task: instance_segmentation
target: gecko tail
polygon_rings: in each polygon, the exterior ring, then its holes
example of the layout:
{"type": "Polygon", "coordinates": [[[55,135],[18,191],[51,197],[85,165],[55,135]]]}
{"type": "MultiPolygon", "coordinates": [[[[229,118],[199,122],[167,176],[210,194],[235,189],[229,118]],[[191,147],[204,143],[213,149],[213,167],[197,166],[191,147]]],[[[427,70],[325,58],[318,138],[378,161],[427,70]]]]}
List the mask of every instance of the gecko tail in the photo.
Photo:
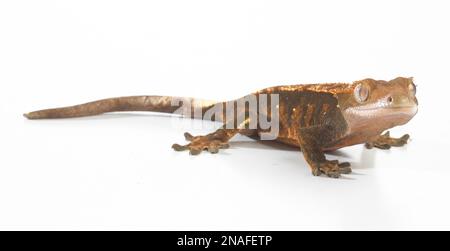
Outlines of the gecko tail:
{"type": "Polygon", "coordinates": [[[42,119],[54,119],[71,118],[91,116],[112,112],[137,111],[143,111],[167,113],[174,113],[182,106],[186,106],[186,104],[190,104],[189,108],[206,110],[218,102],[212,101],[200,100],[189,98],[162,96],[131,96],[129,97],[123,97],[104,99],[79,105],[35,111],[29,113],[25,113],[24,117],[31,120],[42,119]]]}

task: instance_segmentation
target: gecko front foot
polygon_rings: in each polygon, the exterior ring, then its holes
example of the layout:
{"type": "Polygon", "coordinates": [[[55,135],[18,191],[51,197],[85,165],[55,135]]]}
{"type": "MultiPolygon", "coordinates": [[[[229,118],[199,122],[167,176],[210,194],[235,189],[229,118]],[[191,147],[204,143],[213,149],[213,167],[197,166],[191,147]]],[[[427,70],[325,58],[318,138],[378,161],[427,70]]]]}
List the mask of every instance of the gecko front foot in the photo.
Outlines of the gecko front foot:
{"type": "Polygon", "coordinates": [[[211,153],[218,153],[219,149],[224,149],[229,147],[228,140],[224,139],[220,137],[215,133],[209,134],[205,136],[193,136],[186,132],[184,135],[187,141],[190,141],[191,143],[184,145],[175,144],[171,147],[176,151],[182,151],[189,150],[191,155],[196,155],[200,154],[204,149],[211,153]]]}
{"type": "Polygon", "coordinates": [[[381,149],[389,149],[392,147],[400,147],[406,145],[410,136],[406,134],[399,138],[394,138],[390,137],[390,135],[389,131],[384,134],[377,137],[374,141],[368,142],[365,144],[366,148],[371,149],[375,147],[381,149]]]}
{"type": "Polygon", "coordinates": [[[332,178],[338,178],[343,174],[349,174],[353,171],[350,167],[350,163],[346,162],[340,163],[336,160],[331,161],[327,161],[320,163],[319,163],[314,167],[313,168],[313,175],[315,176],[319,176],[322,174],[324,174],[332,178]]]}

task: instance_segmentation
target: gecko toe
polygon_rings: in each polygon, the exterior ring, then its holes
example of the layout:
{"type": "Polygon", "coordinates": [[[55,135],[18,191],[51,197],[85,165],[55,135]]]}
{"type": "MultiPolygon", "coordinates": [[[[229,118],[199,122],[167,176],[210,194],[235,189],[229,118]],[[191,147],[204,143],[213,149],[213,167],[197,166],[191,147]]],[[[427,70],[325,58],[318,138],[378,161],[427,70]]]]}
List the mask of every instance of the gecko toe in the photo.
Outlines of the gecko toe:
{"type": "Polygon", "coordinates": [[[219,148],[217,147],[208,147],[207,151],[208,149],[208,153],[209,152],[213,154],[215,154],[219,152],[219,148]]]}
{"type": "Polygon", "coordinates": [[[402,136],[401,139],[405,141],[408,141],[410,137],[410,135],[408,134],[406,134],[402,136]]]}
{"type": "Polygon", "coordinates": [[[313,176],[321,176],[322,173],[319,168],[314,168],[312,171],[313,176]]]}
{"type": "Polygon", "coordinates": [[[373,149],[374,145],[374,144],[370,142],[366,142],[368,143],[365,143],[365,147],[368,149],[373,149]]]}
{"type": "Polygon", "coordinates": [[[408,134],[406,134],[402,136],[399,140],[399,142],[401,145],[402,146],[408,143],[409,139],[410,139],[410,135],[408,134]]]}
{"type": "Polygon", "coordinates": [[[189,133],[187,131],[184,135],[187,141],[190,141],[190,143],[186,145],[182,145],[176,144],[172,145],[172,148],[176,151],[180,151],[189,150],[190,155],[198,155],[204,150],[214,154],[218,153],[220,149],[224,149],[229,148],[229,143],[221,140],[215,139],[209,135],[205,136],[193,136],[189,133]]]}
{"type": "Polygon", "coordinates": [[[389,131],[384,134],[377,137],[374,141],[368,142],[365,144],[366,148],[370,149],[374,147],[385,150],[391,149],[389,148],[393,147],[399,147],[403,146],[408,143],[408,141],[410,138],[409,134],[406,134],[399,138],[396,138],[390,137],[389,131]]]}
{"type": "Polygon", "coordinates": [[[191,133],[186,132],[185,131],[184,136],[187,141],[192,141],[194,138],[195,137],[190,134],[191,133]]]}
{"type": "Polygon", "coordinates": [[[327,176],[331,178],[335,178],[336,179],[341,177],[341,173],[338,171],[332,171],[334,172],[330,172],[326,173],[327,176]]]}
{"type": "Polygon", "coordinates": [[[352,169],[349,167],[339,167],[339,172],[342,174],[348,174],[352,173],[352,169]]]}
{"type": "Polygon", "coordinates": [[[190,154],[196,156],[194,155],[199,155],[202,151],[203,150],[199,148],[195,148],[193,147],[189,149],[189,152],[190,154]]]}
{"type": "Polygon", "coordinates": [[[188,147],[186,146],[182,146],[178,144],[173,144],[172,147],[175,151],[183,151],[188,149],[188,147]]]}
{"type": "Polygon", "coordinates": [[[388,150],[391,148],[391,145],[387,144],[376,144],[375,146],[379,148],[379,149],[388,150]]]}
{"type": "Polygon", "coordinates": [[[323,174],[331,178],[340,178],[342,174],[348,174],[352,173],[352,169],[349,167],[351,166],[349,162],[345,162],[339,163],[339,161],[338,160],[334,160],[328,161],[328,160],[324,162],[319,164],[318,167],[313,169],[313,175],[315,176],[319,176],[323,174]]]}
{"type": "Polygon", "coordinates": [[[348,162],[343,162],[338,164],[339,168],[348,168],[352,165],[348,162]]]}
{"type": "Polygon", "coordinates": [[[339,170],[340,173],[343,174],[348,174],[352,173],[351,164],[348,162],[343,162],[338,164],[339,170]]]}

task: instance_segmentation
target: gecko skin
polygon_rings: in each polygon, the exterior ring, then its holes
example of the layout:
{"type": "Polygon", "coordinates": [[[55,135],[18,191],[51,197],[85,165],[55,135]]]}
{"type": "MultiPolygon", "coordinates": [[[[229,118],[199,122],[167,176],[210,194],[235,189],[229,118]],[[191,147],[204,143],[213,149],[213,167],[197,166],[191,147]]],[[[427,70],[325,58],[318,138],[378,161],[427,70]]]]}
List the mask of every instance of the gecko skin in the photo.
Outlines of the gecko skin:
{"type": "MultiPolygon", "coordinates": [[[[392,127],[405,124],[413,118],[418,110],[418,102],[416,96],[416,88],[412,78],[404,78],[400,77],[389,81],[366,79],[349,83],[296,85],[278,86],[261,90],[252,94],[258,99],[264,94],[277,94],[279,98],[277,108],[279,119],[279,132],[274,140],[301,149],[304,157],[311,168],[313,175],[318,176],[322,174],[335,178],[351,172],[350,164],[326,159],[325,152],[357,144],[365,144],[367,148],[374,148],[387,149],[406,145],[410,135],[405,135],[399,138],[391,138],[388,132],[381,134],[392,127]]],[[[43,119],[68,118],[97,115],[109,112],[126,111],[147,111],[169,113],[173,113],[182,106],[172,104],[174,99],[180,100],[191,103],[192,108],[201,110],[202,115],[219,104],[226,105],[235,104],[246,97],[232,101],[222,102],[207,102],[190,98],[180,98],[164,96],[134,96],[106,99],[75,106],[37,111],[25,114],[28,119],[43,119]]],[[[238,133],[258,139],[263,131],[259,125],[254,129],[248,129],[249,119],[244,120],[245,123],[238,125],[236,120],[228,120],[224,113],[211,119],[225,123],[223,127],[212,133],[202,136],[194,136],[185,132],[185,139],[191,143],[184,145],[173,144],[173,149],[180,151],[188,150],[192,155],[196,155],[205,150],[215,154],[221,149],[229,147],[229,140],[238,133]],[[233,127],[226,126],[230,123],[235,123],[233,127]]],[[[247,114],[255,112],[261,115],[261,111],[249,111],[245,105],[243,110],[235,109],[234,118],[240,114],[247,114]]],[[[270,120],[271,112],[265,112],[264,116],[270,120]]],[[[192,114],[192,118],[197,117],[192,114]]]]}

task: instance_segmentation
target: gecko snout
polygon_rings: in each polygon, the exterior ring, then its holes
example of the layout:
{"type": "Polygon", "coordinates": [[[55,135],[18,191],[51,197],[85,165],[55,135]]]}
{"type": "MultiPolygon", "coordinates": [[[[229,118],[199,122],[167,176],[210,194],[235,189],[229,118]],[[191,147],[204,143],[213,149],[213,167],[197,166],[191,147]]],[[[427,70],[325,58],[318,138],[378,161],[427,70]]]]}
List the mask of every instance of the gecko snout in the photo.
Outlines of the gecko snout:
{"type": "Polygon", "coordinates": [[[404,95],[391,95],[393,96],[388,96],[386,99],[386,104],[387,102],[388,106],[395,108],[400,108],[417,106],[417,101],[416,97],[411,97],[404,95]]]}

